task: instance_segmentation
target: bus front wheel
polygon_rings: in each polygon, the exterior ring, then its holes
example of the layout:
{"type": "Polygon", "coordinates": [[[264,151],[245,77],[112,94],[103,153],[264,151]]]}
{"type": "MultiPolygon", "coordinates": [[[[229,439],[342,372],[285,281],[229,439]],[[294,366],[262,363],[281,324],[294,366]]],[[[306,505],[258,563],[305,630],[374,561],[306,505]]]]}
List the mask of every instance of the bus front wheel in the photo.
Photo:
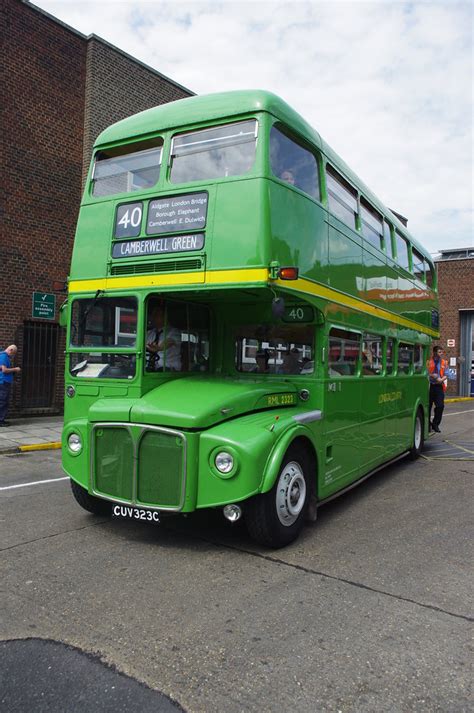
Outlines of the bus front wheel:
{"type": "Polygon", "coordinates": [[[71,479],[70,481],[72,492],[76,501],[82,508],[91,513],[99,515],[110,515],[112,505],[110,502],[91,496],[86,490],[71,479]]]}
{"type": "Polygon", "coordinates": [[[250,536],[259,543],[273,548],[283,547],[297,538],[303,526],[310,496],[310,484],[309,477],[311,466],[311,462],[305,450],[299,447],[290,447],[285,456],[274,486],[269,492],[256,496],[249,501],[245,510],[245,522],[250,536]]]}
{"type": "Polygon", "coordinates": [[[417,412],[415,420],[413,438],[412,445],[409,452],[411,460],[414,460],[419,457],[422,451],[424,443],[424,424],[423,413],[420,407],[417,412]]]}

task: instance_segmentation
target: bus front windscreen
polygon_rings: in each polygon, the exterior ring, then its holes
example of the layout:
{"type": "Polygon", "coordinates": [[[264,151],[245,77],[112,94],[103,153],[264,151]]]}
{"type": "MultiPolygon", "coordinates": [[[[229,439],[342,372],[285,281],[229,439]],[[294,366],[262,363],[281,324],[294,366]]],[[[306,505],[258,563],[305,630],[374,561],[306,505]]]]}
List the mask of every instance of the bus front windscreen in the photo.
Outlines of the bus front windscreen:
{"type": "Polygon", "coordinates": [[[137,302],[135,298],[117,297],[102,297],[99,293],[95,298],[77,299],[73,302],[72,309],[70,345],[74,348],[81,348],[81,351],[75,351],[70,354],[70,363],[69,367],[71,375],[83,378],[133,378],[135,372],[136,354],[108,352],[107,348],[135,348],[137,328],[137,302]],[[91,352],[86,351],[87,347],[95,350],[91,352]],[[97,347],[104,350],[100,352],[96,351],[97,347]]]}

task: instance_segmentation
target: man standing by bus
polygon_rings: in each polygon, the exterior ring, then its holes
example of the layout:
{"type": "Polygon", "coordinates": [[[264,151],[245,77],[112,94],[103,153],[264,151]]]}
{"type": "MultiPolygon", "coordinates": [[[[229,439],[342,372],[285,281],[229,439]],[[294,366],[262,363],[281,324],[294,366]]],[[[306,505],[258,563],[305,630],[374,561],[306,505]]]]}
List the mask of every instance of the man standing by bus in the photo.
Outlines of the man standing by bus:
{"type": "Polygon", "coordinates": [[[10,425],[5,419],[7,414],[11,388],[11,385],[13,381],[13,374],[21,371],[20,367],[16,367],[12,366],[12,362],[17,352],[17,345],[10,345],[2,352],[0,352],[0,427],[5,427],[10,425]]]}
{"type": "Polygon", "coordinates": [[[444,395],[447,388],[447,378],[446,374],[447,362],[443,357],[443,348],[434,345],[432,358],[428,362],[429,379],[430,383],[429,410],[430,429],[440,434],[440,425],[444,408],[444,395]],[[434,414],[432,422],[431,420],[431,411],[434,403],[434,414]]]}

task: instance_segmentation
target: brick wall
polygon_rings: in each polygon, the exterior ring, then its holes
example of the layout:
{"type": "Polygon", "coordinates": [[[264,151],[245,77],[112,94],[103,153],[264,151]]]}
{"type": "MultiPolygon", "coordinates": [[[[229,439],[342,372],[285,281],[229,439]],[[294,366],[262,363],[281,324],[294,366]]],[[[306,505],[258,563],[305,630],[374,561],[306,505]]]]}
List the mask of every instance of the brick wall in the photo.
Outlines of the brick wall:
{"type": "Polygon", "coordinates": [[[87,58],[86,99],[84,129],[84,167],[86,175],[90,161],[94,142],[100,133],[112,123],[149,108],[190,96],[191,92],[175,84],[165,77],[132,60],[128,55],[121,52],[93,35],[87,40],[87,58]]]}
{"type": "MultiPolygon", "coordinates": [[[[32,292],[52,293],[54,281],[65,281],[68,275],[75,228],[81,196],[82,182],[90,160],[92,145],[97,135],[111,123],[144,109],[189,95],[188,91],[94,36],[87,38],[24,0],[2,0],[0,7],[1,32],[3,41],[1,59],[3,71],[2,123],[0,161],[4,193],[0,205],[0,292],[1,298],[0,349],[13,342],[19,345],[17,364],[23,365],[23,324],[32,320],[32,292]]],[[[61,329],[52,410],[60,413],[63,404],[64,334],[61,329]]],[[[10,415],[17,416],[28,410],[22,397],[22,378],[16,378],[10,415]]],[[[57,294],[56,314],[63,299],[65,295],[57,294]]],[[[42,373],[38,367],[38,380],[42,373]]]]}
{"type": "MultiPolygon", "coordinates": [[[[447,359],[460,356],[460,322],[459,309],[474,309],[474,259],[457,259],[455,260],[441,260],[437,262],[438,278],[438,288],[440,304],[440,327],[441,337],[438,343],[444,348],[447,359]],[[455,339],[455,347],[447,347],[447,339],[455,339]]],[[[457,381],[449,381],[447,395],[454,396],[459,393],[459,365],[457,381]]]]}
{"type": "MultiPolygon", "coordinates": [[[[3,347],[15,341],[19,345],[18,365],[22,362],[23,322],[32,318],[32,291],[52,292],[53,280],[65,280],[68,273],[71,247],[81,190],[83,117],[86,58],[83,38],[18,0],[3,0],[2,11],[3,36],[2,61],[4,69],[4,95],[2,125],[2,176],[4,192],[2,211],[2,233],[0,243],[0,269],[2,316],[0,324],[0,343],[3,347]]],[[[62,379],[63,361],[59,358],[53,409],[60,410],[62,401],[62,379]]],[[[11,415],[19,412],[22,380],[17,378],[14,385],[11,415]]],[[[62,333],[58,356],[65,350],[62,333]]]]}

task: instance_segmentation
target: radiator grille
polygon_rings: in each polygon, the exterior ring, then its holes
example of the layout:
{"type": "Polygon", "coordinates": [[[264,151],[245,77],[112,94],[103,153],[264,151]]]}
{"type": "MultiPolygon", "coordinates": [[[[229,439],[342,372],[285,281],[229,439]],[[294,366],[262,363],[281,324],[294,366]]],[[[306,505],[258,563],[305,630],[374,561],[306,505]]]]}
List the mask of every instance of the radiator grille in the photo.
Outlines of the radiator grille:
{"type": "Polygon", "coordinates": [[[185,437],[179,433],[139,425],[99,424],[94,428],[93,473],[93,491],[102,496],[139,505],[175,510],[182,509],[184,498],[186,462],[185,456],[186,448],[185,437]]]}
{"type": "Polygon", "coordinates": [[[200,258],[192,258],[183,260],[162,260],[155,262],[138,263],[132,264],[129,263],[121,265],[111,265],[110,272],[111,275],[132,275],[148,273],[164,273],[169,272],[198,271],[204,269],[204,261],[200,258]]]}
{"type": "Polygon", "coordinates": [[[134,450],[132,438],[128,429],[121,427],[102,427],[95,430],[95,456],[94,460],[95,488],[97,492],[115,498],[131,501],[133,494],[133,454],[134,450]]]}
{"type": "Polygon", "coordinates": [[[177,435],[153,431],[147,431],[140,441],[138,464],[138,483],[137,498],[140,503],[147,504],[158,504],[168,507],[178,507],[181,500],[184,472],[184,459],[183,438],[177,435]]]}

